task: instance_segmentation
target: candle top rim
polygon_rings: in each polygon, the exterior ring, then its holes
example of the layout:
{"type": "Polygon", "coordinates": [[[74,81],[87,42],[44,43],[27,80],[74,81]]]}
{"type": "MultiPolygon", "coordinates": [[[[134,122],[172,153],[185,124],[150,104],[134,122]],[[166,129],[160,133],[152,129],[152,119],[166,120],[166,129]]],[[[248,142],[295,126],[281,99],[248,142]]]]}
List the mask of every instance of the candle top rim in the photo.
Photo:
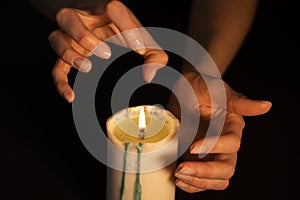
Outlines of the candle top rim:
{"type": "MultiPolygon", "coordinates": [[[[135,143],[156,143],[160,141],[169,136],[176,134],[179,126],[179,121],[169,110],[165,110],[157,106],[153,105],[139,105],[141,106],[136,106],[125,108],[117,112],[113,115],[107,120],[107,130],[109,134],[110,135],[116,139],[123,142],[128,139],[135,143]],[[130,113],[134,112],[135,119],[137,120],[141,107],[144,107],[146,113],[147,112],[154,111],[152,112],[156,114],[153,116],[158,116],[158,118],[164,111],[164,123],[162,123],[163,128],[154,135],[151,135],[143,139],[144,138],[135,138],[130,134],[128,134],[128,131],[124,131],[119,128],[116,122],[117,121],[125,121],[124,116],[126,112],[130,113]],[[155,135],[157,135],[160,134],[161,138],[158,136],[155,139],[155,135]],[[114,133],[116,130],[118,133],[114,133]]],[[[159,123],[159,118],[158,119],[154,119],[155,123],[159,123]]],[[[137,123],[136,126],[137,128],[137,123]]]]}

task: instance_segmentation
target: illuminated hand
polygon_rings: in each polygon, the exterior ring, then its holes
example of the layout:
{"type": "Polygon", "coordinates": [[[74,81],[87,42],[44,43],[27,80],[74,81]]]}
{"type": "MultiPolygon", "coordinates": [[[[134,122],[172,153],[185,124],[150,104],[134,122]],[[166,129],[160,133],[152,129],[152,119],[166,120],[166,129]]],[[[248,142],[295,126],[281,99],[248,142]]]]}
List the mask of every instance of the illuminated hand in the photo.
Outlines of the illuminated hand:
{"type": "Polygon", "coordinates": [[[110,1],[106,6],[104,13],[95,15],[89,13],[78,9],[66,8],[61,9],[57,14],[57,23],[61,28],[54,31],[49,35],[49,41],[53,49],[59,57],[52,71],[53,80],[59,93],[69,102],[74,101],[74,93],[68,82],[68,74],[72,66],[82,72],[87,72],[91,70],[92,65],[91,61],[87,58],[91,53],[103,59],[109,59],[111,55],[110,47],[103,41],[114,35],[119,34],[112,42],[118,45],[130,48],[144,57],[144,64],[155,63],[159,64],[145,65],[143,69],[143,77],[149,83],[155,75],[157,70],[165,65],[168,61],[168,55],[161,49],[158,46],[151,37],[145,30],[135,29],[143,26],[129,9],[119,1],[110,1]],[[144,47],[149,45],[158,47],[151,49],[144,47]],[[134,31],[125,32],[132,29],[134,31]]]}
{"type": "MultiPolygon", "coordinates": [[[[177,83],[176,88],[184,98],[183,106],[186,111],[190,113],[194,113],[195,104],[199,106],[200,114],[200,121],[197,134],[191,146],[182,156],[184,161],[180,163],[175,173],[176,178],[176,185],[181,189],[187,192],[192,193],[208,190],[223,190],[228,187],[230,178],[233,176],[237,160],[237,153],[240,147],[243,129],[245,125],[243,118],[243,116],[254,116],[263,114],[268,112],[271,107],[271,103],[266,101],[252,100],[238,93],[231,88],[224,82],[222,80],[218,80],[224,84],[227,102],[227,108],[224,126],[217,141],[210,151],[208,153],[208,148],[200,148],[204,143],[204,137],[208,128],[208,124],[213,119],[210,119],[211,109],[211,102],[207,86],[202,77],[198,74],[194,72],[185,73],[185,77],[189,82],[193,88],[197,96],[196,102],[188,98],[190,96],[184,88],[184,84],[179,80],[177,83]],[[208,154],[203,158],[199,158],[199,153],[204,154],[208,154]]],[[[172,96],[168,108],[176,115],[180,118],[180,112],[174,96],[172,96]]],[[[216,139],[212,136],[205,139],[206,140],[211,140],[216,139]]],[[[189,135],[188,130],[182,134],[189,135]]],[[[190,124],[187,126],[192,126],[195,124],[190,124]]]]}

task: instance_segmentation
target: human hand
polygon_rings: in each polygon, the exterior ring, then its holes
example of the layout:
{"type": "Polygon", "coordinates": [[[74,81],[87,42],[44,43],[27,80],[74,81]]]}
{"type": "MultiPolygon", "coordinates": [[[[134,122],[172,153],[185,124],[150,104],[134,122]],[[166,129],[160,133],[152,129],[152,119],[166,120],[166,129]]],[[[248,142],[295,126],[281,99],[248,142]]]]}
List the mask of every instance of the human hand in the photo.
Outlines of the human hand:
{"type": "MultiPolygon", "coordinates": [[[[224,82],[220,80],[224,86],[226,95],[227,103],[224,126],[219,136],[211,136],[205,137],[208,129],[208,126],[212,119],[210,118],[212,110],[211,106],[211,102],[207,85],[201,76],[194,72],[183,74],[195,91],[197,98],[195,102],[187,97],[191,97],[184,88],[184,83],[180,80],[177,82],[175,90],[179,90],[184,99],[183,106],[185,106],[184,110],[191,114],[196,114],[194,111],[195,105],[199,106],[200,116],[199,128],[195,138],[189,149],[182,155],[183,161],[177,168],[175,172],[176,180],[176,185],[181,189],[189,193],[194,193],[209,190],[223,190],[228,187],[230,179],[234,175],[237,158],[237,153],[240,147],[242,134],[245,124],[242,116],[254,116],[263,114],[268,112],[271,107],[271,103],[267,101],[253,100],[248,98],[232,89],[224,82]],[[212,148],[204,147],[203,146],[205,140],[212,140],[217,141],[212,148]],[[207,156],[200,159],[198,154],[203,154],[207,156]]],[[[168,107],[176,116],[180,118],[180,110],[174,95],[171,97],[168,107]]],[[[188,127],[183,134],[188,136],[188,127]]],[[[208,83],[209,84],[215,80],[211,79],[208,83]]],[[[196,125],[191,123],[187,127],[196,125]]],[[[217,108],[216,111],[223,108],[217,108]]]]}
{"type": "Polygon", "coordinates": [[[69,102],[74,101],[74,93],[68,82],[68,75],[72,67],[77,69],[85,73],[91,71],[92,63],[87,57],[92,54],[104,59],[109,59],[111,55],[110,47],[104,41],[112,36],[118,34],[118,37],[114,37],[113,43],[130,48],[144,57],[144,63],[148,65],[143,66],[143,76],[146,82],[150,82],[155,75],[157,70],[164,66],[168,61],[168,56],[155,42],[145,29],[141,30],[142,25],[130,10],[120,1],[113,0],[107,3],[105,10],[102,14],[92,14],[88,12],[76,9],[68,8],[61,9],[57,14],[57,23],[61,28],[54,31],[49,35],[49,43],[59,57],[52,70],[52,76],[58,92],[62,96],[69,102]],[[150,46],[155,48],[145,48],[150,46]]]}

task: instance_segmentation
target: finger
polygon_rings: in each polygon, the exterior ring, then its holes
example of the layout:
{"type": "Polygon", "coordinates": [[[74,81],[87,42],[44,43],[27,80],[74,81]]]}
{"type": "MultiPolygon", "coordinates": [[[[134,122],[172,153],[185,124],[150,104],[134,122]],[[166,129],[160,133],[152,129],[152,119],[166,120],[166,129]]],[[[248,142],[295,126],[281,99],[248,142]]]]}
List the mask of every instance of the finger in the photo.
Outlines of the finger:
{"type": "Polygon", "coordinates": [[[166,65],[168,61],[168,56],[165,51],[158,49],[150,49],[149,51],[148,49],[144,55],[145,61],[143,67],[143,75],[146,81],[149,82],[154,78],[158,70],[166,66],[166,65]]]}
{"type": "Polygon", "coordinates": [[[115,34],[118,33],[119,33],[119,31],[117,27],[113,24],[108,24],[110,25],[95,28],[93,31],[93,32],[96,36],[102,40],[107,40],[109,37],[109,42],[110,42],[117,45],[125,47],[128,47],[127,44],[126,40],[119,34],[115,34]],[[115,37],[112,37],[113,36],[115,37]]]}
{"type": "Polygon", "coordinates": [[[182,189],[190,191],[194,191],[197,187],[198,190],[196,191],[215,190],[223,190],[227,188],[229,184],[229,180],[209,179],[203,179],[192,176],[180,174],[176,174],[178,175],[175,177],[179,178],[175,181],[176,185],[182,189]]]}
{"type": "Polygon", "coordinates": [[[228,105],[227,109],[230,111],[243,116],[255,116],[264,114],[268,112],[271,108],[272,107],[272,103],[268,101],[258,100],[254,100],[250,99],[243,95],[233,90],[232,90],[229,92],[230,98],[228,98],[228,105]]]}
{"type": "Polygon", "coordinates": [[[69,102],[72,102],[74,99],[74,93],[73,91],[68,83],[68,76],[67,76],[70,70],[71,66],[64,62],[63,60],[59,59],[58,59],[53,69],[52,70],[52,74],[53,80],[55,84],[56,88],[58,92],[63,98],[69,102]]]}
{"type": "Polygon", "coordinates": [[[193,154],[206,154],[211,153],[209,154],[216,153],[234,153],[238,151],[240,147],[241,142],[241,138],[238,134],[234,133],[218,136],[206,137],[195,142],[191,145],[190,149],[190,153],[193,154]]]}
{"type": "Polygon", "coordinates": [[[198,178],[201,179],[211,179],[228,180],[232,177],[235,171],[235,167],[237,158],[237,154],[226,154],[226,158],[222,160],[216,160],[203,162],[197,161],[186,161],[181,163],[177,168],[175,172],[175,176],[177,177],[181,175],[189,176],[193,176],[198,178]]]}
{"type": "Polygon", "coordinates": [[[52,32],[49,36],[49,41],[53,49],[57,54],[65,63],[74,67],[78,69],[83,72],[87,72],[91,70],[92,65],[90,61],[72,47],[71,43],[72,39],[70,37],[60,30],[59,30],[52,32]]]}
{"type": "MultiPolygon", "coordinates": [[[[147,46],[145,54],[143,54],[145,60],[145,64],[148,64],[152,63],[154,64],[150,65],[143,66],[143,75],[146,81],[149,82],[153,79],[158,70],[165,66],[168,62],[169,58],[166,52],[159,46],[148,32],[147,30],[143,29],[139,29],[143,38],[143,43],[144,41],[146,48],[147,46]]],[[[137,26],[138,27],[142,27],[142,25],[140,22],[133,13],[129,10],[128,9],[129,14],[134,22],[137,26]]]]}
{"type": "Polygon", "coordinates": [[[111,54],[111,52],[109,46],[104,42],[98,38],[90,31],[80,19],[77,12],[73,9],[67,8],[63,8],[58,12],[57,16],[57,20],[58,24],[64,32],[65,32],[70,35],[71,38],[73,39],[84,48],[93,53],[97,56],[101,58],[106,59],[110,58],[111,54]]]}
{"type": "MultiPolygon", "coordinates": [[[[150,64],[148,65],[143,66],[143,75],[146,81],[149,82],[153,79],[156,74],[158,70],[165,66],[168,62],[169,58],[166,52],[159,46],[148,32],[147,30],[143,29],[139,29],[143,38],[143,42],[144,42],[146,47],[148,47],[143,55],[145,60],[145,64],[150,64]]],[[[142,25],[133,13],[129,10],[128,9],[129,14],[134,22],[138,27],[142,27],[142,25]]]]}
{"type": "Polygon", "coordinates": [[[221,135],[217,136],[213,136],[205,137],[199,139],[194,142],[193,143],[190,148],[190,153],[192,154],[225,153],[236,153],[239,149],[241,144],[242,132],[245,125],[245,123],[242,117],[233,113],[230,113],[226,115],[226,117],[225,122],[222,131],[221,135]]]}
{"type": "Polygon", "coordinates": [[[137,28],[139,28],[137,24],[133,21],[129,13],[128,9],[122,2],[118,1],[110,1],[106,6],[106,13],[108,17],[118,28],[119,29],[131,48],[137,52],[141,54],[144,54],[145,50],[145,48],[143,40],[141,35],[137,28]]]}
{"type": "Polygon", "coordinates": [[[264,114],[268,112],[272,106],[271,102],[262,100],[253,100],[246,98],[239,98],[241,99],[237,99],[232,103],[236,105],[232,110],[236,113],[245,116],[255,116],[264,114]]]}
{"type": "Polygon", "coordinates": [[[189,193],[193,193],[205,191],[204,189],[195,187],[194,186],[184,182],[185,181],[183,181],[179,179],[178,178],[175,182],[176,186],[183,190],[184,191],[188,192],[189,193]]]}
{"type": "Polygon", "coordinates": [[[119,1],[112,1],[107,4],[107,9],[106,7],[108,18],[110,18],[122,33],[128,44],[130,48],[131,48],[143,56],[145,60],[145,64],[143,67],[143,76],[146,82],[150,82],[153,78],[158,70],[166,65],[168,61],[168,56],[165,51],[164,52],[145,29],[141,28],[142,26],[138,19],[134,15],[126,6],[119,1]]]}

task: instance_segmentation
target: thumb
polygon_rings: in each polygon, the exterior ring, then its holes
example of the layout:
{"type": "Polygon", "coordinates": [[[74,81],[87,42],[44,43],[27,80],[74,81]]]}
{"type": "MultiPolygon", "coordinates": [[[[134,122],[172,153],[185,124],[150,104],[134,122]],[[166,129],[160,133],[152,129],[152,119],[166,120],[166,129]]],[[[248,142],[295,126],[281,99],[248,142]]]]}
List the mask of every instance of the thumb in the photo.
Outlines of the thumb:
{"type": "Polygon", "coordinates": [[[239,115],[246,116],[252,116],[261,115],[266,113],[271,109],[272,105],[272,103],[268,101],[262,100],[256,100],[250,99],[243,95],[240,94],[236,95],[232,98],[228,100],[228,105],[227,109],[230,111],[239,115]]]}

